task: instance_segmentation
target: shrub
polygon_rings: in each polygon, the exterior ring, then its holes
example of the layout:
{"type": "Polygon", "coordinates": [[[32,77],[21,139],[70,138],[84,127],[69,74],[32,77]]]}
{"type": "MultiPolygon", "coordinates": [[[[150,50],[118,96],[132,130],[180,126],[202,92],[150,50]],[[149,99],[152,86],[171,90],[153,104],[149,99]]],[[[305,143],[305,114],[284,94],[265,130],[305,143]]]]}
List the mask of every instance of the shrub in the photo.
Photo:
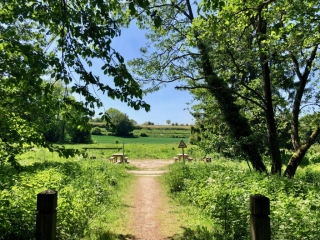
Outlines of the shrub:
{"type": "Polygon", "coordinates": [[[250,235],[249,229],[250,223],[249,218],[250,214],[249,210],[249,198],[251,194],[261,194],[270,198],[270,215],[272,227],[272,239],[317,239],[319,235],[320,224],[319,217],[319,190],[320,168],[318,164],[315,164],[302,170],[292,179],[280,178],[277,176],[272,176],[266,177],[265,175],[249,171],[244,162],[227,161],[224,157],[219,159],[215,158],[211,164],[188,164],[184,166],[180,163],[174,164],[170,172],[166,174],[166,182],[171,191],[180,193],[174,195],[182,200],[187,201],[203,210],[215,223],[214,230],[215,239],[247,239],[250,235]]]}
{"type": "Polygon", "coordinates": [[[94,129],[93,127],[92,134],[93,135],[102,135],[102,132],[100,128],[99,127],[95,127],[94,129]]]}
{"type": "Polygon", "coordinates": [[[185,179],[187,179],[190,173],[190,171],[188,165],[181,163],[176,163],[170,166],[170,172],[166,174],[165,180],[169,188],[172,193],[177,192],[183,191],[185,187],[185,179]]]}

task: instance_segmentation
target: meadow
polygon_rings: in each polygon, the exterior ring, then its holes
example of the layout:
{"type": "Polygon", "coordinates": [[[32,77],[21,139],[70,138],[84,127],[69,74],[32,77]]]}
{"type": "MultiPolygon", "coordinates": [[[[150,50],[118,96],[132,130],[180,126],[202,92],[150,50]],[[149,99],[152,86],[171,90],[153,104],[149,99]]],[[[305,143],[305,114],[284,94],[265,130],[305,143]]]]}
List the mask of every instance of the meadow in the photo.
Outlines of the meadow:
{"type": "Polygon", "coordinates": [[[178,147],[180,140],[184,140],[187,144],[189,138],[183,137],[179,138],[175,138],[155,137],[122,137],[118,136],[102,135],[92,135],[92,140],[93,138],[94,143],[101,144],[121,144],[123,143],[128,144],[126,143],[133,144],[131,143],[140,144],[176,144],[178,147]]]}
{"type": "MultiPolygon", "coordinates": [[[[166,143],[173,142],[175,138],[182,139],[186,139],[190,137],[190,135],[191,127],[189,126],[155,125],[136,125],[134,130],[131,132],[131,136],[126,138],[130,138],[132,139],[128,141],[137,142],[145,142],[147,141],[152,142],[157,141],[157,140],[152,138],[160,138],[163,140],[158,140],[163,143],[166,143]]],[[[109,136],[112,134],[106,130],[105,125],[104,123],[100,123],[92,122],[91,124],[93,128],[97,127],[100,128],[101,132],[103,136],[109,136]]],[[[111,137],[110,140],[112,139],[111,137]]]]}
{"type": "MultiPolygon", "coordinates": [[[[125,155],[132,159],[171,159],[179,153],[182,153],[182,149],[177,147],[182,139],[187,144],[187,148],[184,149],[185,153],[192,152],[195,147],[189,144],[188,136],[190,135],[190,128],[186,126],[143,126],[136,129],[131,136],[127,136],[125,137],[109,135],[105,131],[106,135],[92,135],[92,137],[94,144],[86,145],[77,145],[77,147],[83,148],[87,147],[108,148],[118,147],[123,148],[125,155]],[[181,136],[180,138],[176,136],[181,136]]],[[[88,154],[96,156],[100,158],[106,158],[111,156],[116,150],[87,150],[88,154]]],[[[72,145],[65,145],[68,147],[72,147],[72,145]]]]}

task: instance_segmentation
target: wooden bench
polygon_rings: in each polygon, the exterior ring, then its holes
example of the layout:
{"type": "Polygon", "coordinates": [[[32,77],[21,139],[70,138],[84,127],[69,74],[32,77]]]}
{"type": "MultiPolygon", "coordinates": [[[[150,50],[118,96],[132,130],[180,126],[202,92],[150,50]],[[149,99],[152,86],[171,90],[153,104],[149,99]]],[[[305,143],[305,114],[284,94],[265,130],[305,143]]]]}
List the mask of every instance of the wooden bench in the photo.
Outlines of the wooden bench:
{"type": "Polygon", "coordinates": [[[109,160],[110,162],[114,162],[115,160],[115,158],[114,157],[110,157],[109,160]]]}
{"type": "Polygon", "coordinates": [[[188,157],[188,160],[189,162],[193,160],[193,158],[192,157],[188,157]]]}

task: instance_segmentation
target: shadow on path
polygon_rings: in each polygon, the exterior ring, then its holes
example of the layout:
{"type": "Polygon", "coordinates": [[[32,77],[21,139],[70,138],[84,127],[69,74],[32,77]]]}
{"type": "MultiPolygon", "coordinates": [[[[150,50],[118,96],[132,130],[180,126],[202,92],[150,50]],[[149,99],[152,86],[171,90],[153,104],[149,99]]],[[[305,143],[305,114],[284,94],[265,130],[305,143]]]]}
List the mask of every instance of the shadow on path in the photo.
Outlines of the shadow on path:
{"type": "MultiPolygon", "coordinates": [[[[183,228],[183,233],[181,234],[175,234],[175,235],[159,239],[151,239],[154,240],[210,240],[215,239],[222,240],[224,236],[220,236],[220,237],[206,229],[205,227],[201,227],[199,226],[195,229],[193,229],[181,226],[182,230],[183,228]]],[[[127,235],[121,234],[116,234],[109,231],[107,232],[101,233],[101,234],[98,239],[101,240],[151,240],[149,239],[137,238],[137,237],[131,234],[125,234],[127,235]]]]}

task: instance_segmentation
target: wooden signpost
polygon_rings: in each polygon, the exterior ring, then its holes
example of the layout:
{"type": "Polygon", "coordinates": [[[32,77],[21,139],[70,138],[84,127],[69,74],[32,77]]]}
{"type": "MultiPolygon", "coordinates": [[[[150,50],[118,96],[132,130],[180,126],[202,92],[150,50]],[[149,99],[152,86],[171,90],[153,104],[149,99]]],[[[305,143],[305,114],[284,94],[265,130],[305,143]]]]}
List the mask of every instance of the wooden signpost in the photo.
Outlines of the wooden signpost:
{"type": "Polygon", "coordinates": [[[185,162],[184,155],[184,148],[187,148],[187,146],[183,140],[181,140],[179,144],[178,148],[182,148],[182,154],[183,162],[185,162]]]}

